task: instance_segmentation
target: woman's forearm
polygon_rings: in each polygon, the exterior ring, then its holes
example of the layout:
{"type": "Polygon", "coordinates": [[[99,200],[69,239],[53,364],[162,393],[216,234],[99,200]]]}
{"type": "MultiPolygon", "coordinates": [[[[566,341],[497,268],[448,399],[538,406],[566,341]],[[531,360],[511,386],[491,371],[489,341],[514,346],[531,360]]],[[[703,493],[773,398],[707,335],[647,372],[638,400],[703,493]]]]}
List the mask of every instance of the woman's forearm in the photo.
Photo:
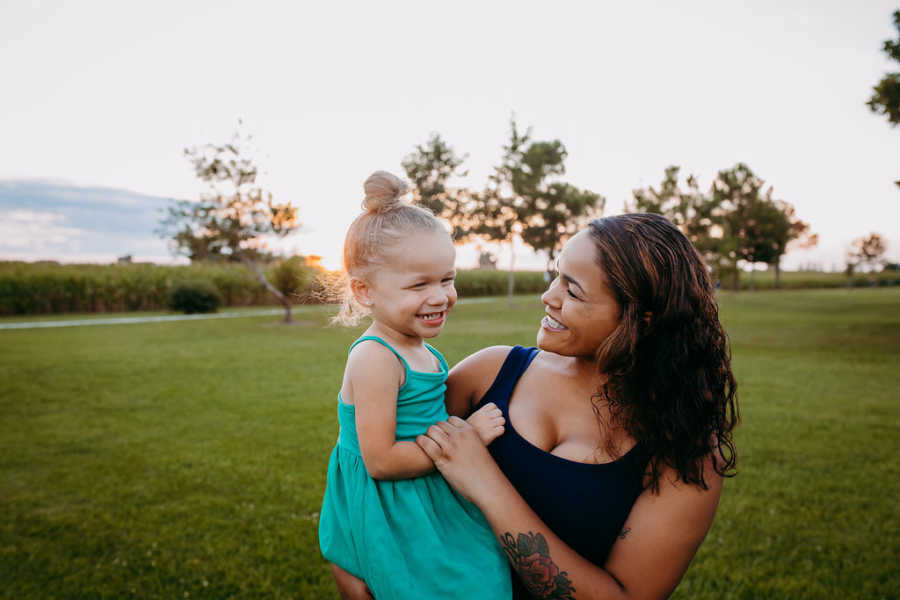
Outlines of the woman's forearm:
{"type": "Polygon", "coordinates": [[[631,597],[612,575],[582,557],[563,542],[548,528],[518,494],[508,480],[500,474],[501,480],[491,481],[491,489],[478,497],[476,503],[484,514],[500,542],[513,568],[525,586],[535,598],[622,599],[631,597]]]}

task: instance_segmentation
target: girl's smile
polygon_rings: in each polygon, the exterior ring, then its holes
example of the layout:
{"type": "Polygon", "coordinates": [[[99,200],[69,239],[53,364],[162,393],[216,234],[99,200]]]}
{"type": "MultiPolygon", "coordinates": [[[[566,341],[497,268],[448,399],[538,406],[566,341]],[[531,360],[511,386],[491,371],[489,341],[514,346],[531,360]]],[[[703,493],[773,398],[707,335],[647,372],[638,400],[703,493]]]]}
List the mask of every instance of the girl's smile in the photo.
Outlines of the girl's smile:
{"type": "Polygon", "coordinates": [[[401,240],[385,251],[382,264],[374,266],[368,276],[357,280],[356,289],[360,302],[371,309],[375,326],[384,329],[383,333],[398,342],[402,340],[412,341],[435,337],[440,333],[457,298],[454,282],[455,278],[455,250],[449,237],[443,230],[433,231],[419,231],[401,240]]]}

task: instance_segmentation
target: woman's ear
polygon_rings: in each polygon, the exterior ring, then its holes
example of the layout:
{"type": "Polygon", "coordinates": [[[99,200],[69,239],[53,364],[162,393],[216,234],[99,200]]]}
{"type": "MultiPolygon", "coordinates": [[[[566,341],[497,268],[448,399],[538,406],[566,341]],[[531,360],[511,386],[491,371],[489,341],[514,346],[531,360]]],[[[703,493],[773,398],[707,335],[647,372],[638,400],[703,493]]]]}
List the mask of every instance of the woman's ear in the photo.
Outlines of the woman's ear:
{"type": "Polygon", "coordinates": [[[372,304],[370,285],[363,279],[356,277],[351,277],[350,282],[350,289],[356,301],[361,305],[365,307],[370,307],[372,304]]]}

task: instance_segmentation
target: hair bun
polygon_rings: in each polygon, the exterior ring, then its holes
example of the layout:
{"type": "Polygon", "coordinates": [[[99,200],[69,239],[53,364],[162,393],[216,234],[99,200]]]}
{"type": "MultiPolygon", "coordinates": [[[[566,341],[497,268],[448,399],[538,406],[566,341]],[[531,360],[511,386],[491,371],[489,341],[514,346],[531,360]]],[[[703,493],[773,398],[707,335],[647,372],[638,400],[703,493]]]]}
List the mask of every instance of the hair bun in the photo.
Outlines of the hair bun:
{"type": "Polygon", "coordinates": [[[365,197],[362,203],[363,210],[369,212],[383,213],[400,204],[400,197],[409,191],[409,186],[400,178],[386,171],[377,171],[368,177],[364,184],[365,197]]]}

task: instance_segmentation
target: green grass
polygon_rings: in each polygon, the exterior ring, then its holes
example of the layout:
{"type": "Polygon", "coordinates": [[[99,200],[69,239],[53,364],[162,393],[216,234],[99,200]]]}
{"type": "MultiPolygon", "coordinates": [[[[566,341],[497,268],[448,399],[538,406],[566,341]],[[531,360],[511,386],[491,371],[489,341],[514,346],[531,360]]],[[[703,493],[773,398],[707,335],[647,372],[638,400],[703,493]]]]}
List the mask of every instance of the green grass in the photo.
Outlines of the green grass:
{"type": "MultiPolygon", "coordinates": [[[[328,455],[337,434],[335,402],[346,350],[360,329],[325,328],[331,307],[305,307],[295,310],[296,326],[278,325],[278,316],[202,321],[0,331],[0,598],[338,598],[317,546],[316,527],[328,455]]],[[[721,294],[721,314],[731,337],[744,423],[738,432],[739,476],[728,481],[713,528],[676,593],[677,598],[896,598],[900,585],[900,532],[895,503],[900,494],[900,402],[900,288],[721,294]]],[[[512,311],[503,300],[458,305],[445,334],[435,342],[452,364],[483,345],[533,342],[541,310],[534,296],[518,298],[512,311]]]]}

